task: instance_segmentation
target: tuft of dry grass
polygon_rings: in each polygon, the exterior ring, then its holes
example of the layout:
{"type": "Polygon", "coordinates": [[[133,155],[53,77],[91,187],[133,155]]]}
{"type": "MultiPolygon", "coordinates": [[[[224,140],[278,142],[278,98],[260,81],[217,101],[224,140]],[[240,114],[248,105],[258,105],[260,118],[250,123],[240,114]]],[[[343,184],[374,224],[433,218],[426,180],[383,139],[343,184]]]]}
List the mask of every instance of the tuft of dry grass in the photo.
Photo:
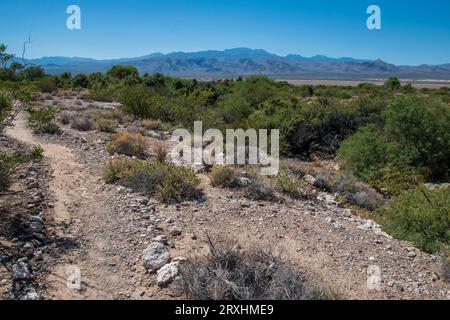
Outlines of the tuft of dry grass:
{"type": "Polygon", "coordinates": [[[234,242],[214,242],[208,237],[209,254],[205,256],[195,257],[189,259],[180,265],[180,271],[182,278],[182,289],[188,299],[199,300],[315,300],[336,299],[328,290],[312,285],[305,275],[299,272],[293,264],[282,260],[279,256],[275,256],[271,249],[256,247],[247,251],[240,250],[234,242]]]}
{"type": "Polygon", "coordinates": [[[141,157],[145,154],[145,150],[146,144],[142,135],[140,134],[136,134],[128,132],[124,132],[113,135],[111,143],[107,147],[107,151],[112,155],[116,154],[120,154],[128,156],[132,156],[141,157]]]}

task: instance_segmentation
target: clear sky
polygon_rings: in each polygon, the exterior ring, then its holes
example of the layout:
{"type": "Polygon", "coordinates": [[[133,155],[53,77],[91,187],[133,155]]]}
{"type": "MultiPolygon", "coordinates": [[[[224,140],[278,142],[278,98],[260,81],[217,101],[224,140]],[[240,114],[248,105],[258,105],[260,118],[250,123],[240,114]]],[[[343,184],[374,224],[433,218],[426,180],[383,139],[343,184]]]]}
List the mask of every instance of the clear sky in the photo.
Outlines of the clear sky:
{"type": "Polygon", "coordinates": [[[11,51],[20,53],[22,44],[31,30],[33,42],[27,53],[28,58],[47,56],[76,56],[98,58],[134,57],[155,52],[218,50],[237,47],[259,48],[278,54],[296,53],[306,56],[321,54],[334,57],[350,56],[357,58],[381,59],[391,63],[416,65],[425,63],[432,64],[450,63],[450,1],[446,0],[293,0],[95,0],[1,0],[0,13],[0,41],[8,44],[11,51]],[[82,14],[82,30],[67,30],[66,25],[66,8],[73,3],[81,7],[82,14]],[[382,30],[368,30],[366,26],[366,8],[372,4],[380,5],[382,12],[382,30]]]}

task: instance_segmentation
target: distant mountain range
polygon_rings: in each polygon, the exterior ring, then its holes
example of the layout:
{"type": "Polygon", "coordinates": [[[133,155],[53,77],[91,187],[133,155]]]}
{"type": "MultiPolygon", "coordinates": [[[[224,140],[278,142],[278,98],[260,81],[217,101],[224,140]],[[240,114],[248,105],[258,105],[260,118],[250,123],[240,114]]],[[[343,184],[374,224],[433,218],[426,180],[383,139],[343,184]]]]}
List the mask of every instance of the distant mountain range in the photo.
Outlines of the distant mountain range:
{"type": "Polygon", "coordinates": [[[423,79],[450,80],[450,64],[438,65],[400,66],[387,63],[381,60],[373,60],[356,59],[348,57],[342,58],[332,58],[320,55],[309,57],[292,54],[281,56],[259,49],[235,48],[222,51],[180,52],[175,52],[167,54],[155,53],[141,57],[104,60],[74,57],[44,57],[27,61],[42,66],[49,74],[58,74],[64,72],[81,73],[104,72],[114,65],[132,65],[138,68],[141,73],[162,73],[167,75],[183,77],[217,78],[256,75],[265,75],[278,78],[297,79],[382,79],[392,75],[405,79],[423,79]]]}

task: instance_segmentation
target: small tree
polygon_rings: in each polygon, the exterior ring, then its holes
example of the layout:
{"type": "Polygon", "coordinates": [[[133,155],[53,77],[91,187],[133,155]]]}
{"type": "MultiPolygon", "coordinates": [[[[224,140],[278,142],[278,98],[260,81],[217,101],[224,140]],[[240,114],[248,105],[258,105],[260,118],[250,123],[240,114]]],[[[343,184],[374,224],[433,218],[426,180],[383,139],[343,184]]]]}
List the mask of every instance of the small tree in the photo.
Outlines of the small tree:
{"type": "Polygon", "coordinates": [[[386,80],[384,85],[388,88],[392,90],[397,90],[401,88],[401,83],[399,79],[395,77],[391,77],[386,80]]]}

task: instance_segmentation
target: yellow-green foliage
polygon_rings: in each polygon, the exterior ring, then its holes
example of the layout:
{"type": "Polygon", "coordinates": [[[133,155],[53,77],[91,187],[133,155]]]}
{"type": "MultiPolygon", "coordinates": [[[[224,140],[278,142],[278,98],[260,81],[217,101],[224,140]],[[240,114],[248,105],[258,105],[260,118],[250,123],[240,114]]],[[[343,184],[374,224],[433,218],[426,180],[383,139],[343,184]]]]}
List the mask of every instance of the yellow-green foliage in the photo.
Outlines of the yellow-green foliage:
{"type": "Polygon", "coordinates": [[[107,150],[111,155],[116,154],[120,154],[128,156],[134,156],[141,157],[145,152],[145,148],[146,144],[141,134],[136,134],[128,132],[124,132],[113,135],[111,143],[107,146],[107,150]]]}
{"type": "Polygon", "coordinates": [[[284,193],[293,198],[301,198],[307,196],[308,187],[306,183],[297,175],[286,170],[282,170],[278,175],[273,178],[273,182],[276,189],[281,192],[284,193]]]}
{"type": "Polygon", "coordinates": [[[95,129],[96,129],[102,132],[111,133],[115,132],[118,126],[118,122],[114,120],[111,120],[103,118],[100,118],[95,121],[95,126],[94,124],[95,129]]]}
{"type": "Polygon", "coordinates": [[[201,192],[197,188],[200,182],[193,169],[168,163],[144,161],[127,158],[117,158],[107,163],[102,170],[102,176],[107,183],[113,183],[118,182],[122,185],[135,191],[155,197],[165,203],[179,202],[192,199],[197,199],[201,196],[201,192]]]}
{"type": "Polygon", "coordinates": [[[382,221],[387,231],[395,237],[404,240],[410,241],[426,251],[435,252],[439,250],[444,246],[450,245],[450,188],[431,191],[419,186],[418,188],[404,193],[398,197],[392,200],[389,206],[383,210],[383,214],[382,221]]]}
{"type": "Polygon", "coordinates": [[[236,173],[234,169],[234,168],[227,166],[215,166],[211,171],[209,175],[211,182],[212,186],[217,187],[235,187],[236,185],[236,173]]]}

